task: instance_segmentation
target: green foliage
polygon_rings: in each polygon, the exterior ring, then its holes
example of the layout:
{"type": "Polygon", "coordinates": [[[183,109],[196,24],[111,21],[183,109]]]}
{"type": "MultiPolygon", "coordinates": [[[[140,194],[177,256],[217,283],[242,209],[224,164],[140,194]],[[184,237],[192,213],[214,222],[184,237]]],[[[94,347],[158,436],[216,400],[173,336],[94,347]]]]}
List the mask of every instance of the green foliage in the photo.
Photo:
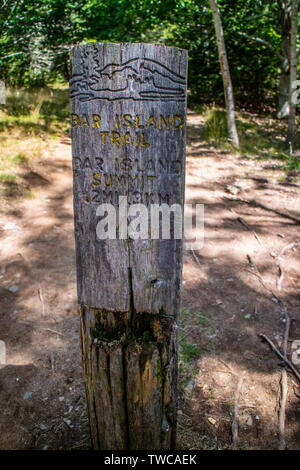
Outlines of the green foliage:
{"type": "Polygon", "coordinates": [[[178,360],[179,378],[179,387],[183,393],[183,390],[191,379],[196,375],[198,370],[194,363],[195,359],[199,358],[200,351],[198,346],[192,343],[189,343],[185,341],[179,341],[179,356],[178,360]]]}
{"type": "MultiPolygon", "coordinates": [[[[287,130],[287,124],[285,121],[276,119],[274,115],[269,113],[265,114],[260,113],[259,115],[246,112],[238,112],[236,118],[237,126],[240,139],[240,154],[242,159],[262,161],[266,160],[270,160],[269,169],[279,170],[280,169],[290,176],[297,176],[300,171],[300,158],[292,155],[286,151],[285,138],[287,130]],[[283,162],[279,166],[278,161],[283,162]]],[[[202,129],[199,129],[199,138],[208,141],[224,150],[228,149],[230,145],[228,141],[226,111],[214,106],[211,108],[207,107],[200,109],[205,118],[205,124],[202,129]]],[[[299,146],[299,139],[295,144],[299,146]]]]}
{"type": "Polygon", "coordinates": [[[197,345],[189,343],[182,341],[180,344],[179,360],[181,360],[185,363],[187,363],[194,359],[198,357],[199,353],[199,348],[197,345]]]}
{"type": "Polygon", "coordinates": [[[49,151],[47,139],[65,136],[69,130],[69,98],[68,89],[57,86],[40,88],[7,89],[7,104],[0,106],[0,127],[2,147],[0,162],[0,194],[14,201],[18,198],[34,199],[36,195],[28,184],[27,177],[35,160],[40,160],[45,150],[49,151]]]}
{"type": "Polygon", "coordinates": [[[205,130],[204,132],[205,140],[212,141],[218,144],[228,139],[228,131],[226,111],[222,109],[219,109],[214,107],[207,110],[205,114],[205,130]]]}
{"type": "Polygon", "coordinates": [[[206,325],[208,324],[208,320],[205,314],[201,312],[197,311],[192,311],[188,309],[184,308],[183,308],[180,315],[181,319],[181,324],[183,325],[190,322],[193,322],[200,325],[206,325]]]}
{"type": "Polygon", "coordinates": [[[197,375],[198,369],[191,363],[186,363],[180,360],[179,361],[178,368],[179,388],[181,393],[183,393],[184,389],[188,384],[191,379],[197,375]]]}
{"type": "Polygon", "coordinates": [[[289,156],[285,167],[288,174],[298,173],[300,176],[300,161],[299,157],[297,157],[289,156]]]}
{"type": "Polygon", "coordinates": [[[8,173],[0,173],[0,183],[9,184],[14,184],[16,181],[16,176],[8,173]]]}
{"type": "MultiPolygon", "coordinates": [[[[189,105],[211,102],[223,105],[224,95],[213,22],[208,0],[197,2],[193,0],[138,0],[131,2],[124,0],[80,0],[73,2],[62,0],[28,0],[20,2],[16,0],[7,0],[0,9],[0,77],[13,86],[37,86],[67,80],[70,74],[69,63],[69,54],[71,46],[78,42],[109,41],[137,41],[162,43],[189,49],[189,105]]],[[[219,0],[229,61],[236,100],[239,105],[258,106],[271,100],[275,100],[278,84],[278,59],[273,51],[264,44],[250,38],[259,37],[268,42],[276,51],[280,52],[281,38],[281,3],[268,0],[219,0]]]]}
{"type": "Polygon", "coordinates": [[[29,162],[29,160],[28,156],[21,153],[19,153],[11,159],[15,164],[20,165],[28,166],[29,162]]]}
{"type": "Polygon", "coordinates": [[[204,330],[209,331],[210,330],[209,323],[208,314],[200,311],[193,311],[184,307],[180,312],[179,323],[179,385],[182,390],[196,374],[198,370],[196,366],[196,361],[204,351],[208,351],[210,347],[209,343],[203,344],[200,342],[195,343],[188,338],[197,332],[197,337],[199,341],[199,332],[204,330]]]}
{"type": "Polygon", "coordinates": [[[0,131],[3,130],[15,129],[22,132],[25,135],[38,135],[42,132],[46,132],[49,134],[62,134],[67,131],[69,124],[69,102],[68,89],[57,86],[53,87],[15,89],[13,88],[7,90],[6,105],[2,107],[3,112],[0,122],[0,131]]]}

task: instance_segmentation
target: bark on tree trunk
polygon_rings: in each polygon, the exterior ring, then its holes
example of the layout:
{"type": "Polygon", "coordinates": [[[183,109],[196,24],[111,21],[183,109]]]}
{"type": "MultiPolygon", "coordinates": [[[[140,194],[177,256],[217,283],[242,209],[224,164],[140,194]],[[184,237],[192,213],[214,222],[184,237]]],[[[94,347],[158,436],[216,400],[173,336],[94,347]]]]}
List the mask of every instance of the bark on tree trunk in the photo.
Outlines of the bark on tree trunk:
{"type": "Polygon", "coordinates": [[[232,85],[225,44],[222,24],[219,9],[217,4],[217,0],[210,0],[210,4],[213,16],[216,34],[218,49],[220,65],[223,79],[225,98],[226,105],[227,111],[227,118],[229,135],[232,142],[235,148],[239,148],[239,140],[237,131],[236,126],[234,106],[234,98],[232,85]]]}
{"type": "Polygon", "coordinates": [[[278,107],[278,111],[277,115],[279,119],[286,118],[289,114],[289,91],[290,81],[289,68],[287,72],[285,68],[282,64],[280,67],[280,77],[279,88],[278,107]]]}
{"type": "MultiPolygon", "coordinates": [[[[281,119],[287,117],[289,114],[289,94],[290,78],[289,53],[286,49],[286,52],[280,63],[280,77],[279,86],[278,109],[278,118],[281,119]]],[[[286,45],[282,47],[282,54],[284,49],[289,48],[289,36],[288,36],[286,45]]]]}
{"type": "Polygon", "coordinates": [[[280,53],[281,57],[279,67],[280,65],[280,80],[279,85],[278,108],[278,118],[281,119],[287,117],[289,114],[289,98],[290,76],[290,40],[291,18],[291,0],[287,0],[281,3],[281,9],[280,19],[281,27],[281,51],[280,53]]]}
{"type": "Polygon", "coordinates": [[[293,93],[296,89],[297,71],[297,40],[298,20],[298,16],[299,0],[291,0],[291,19],[290,42],[290,76],[289,99],[289,113],[288,124],[287,141],[287,145],[292,154],[294,150],[295,141],[296,119],[296,104],[293,98],[293,93]]]}
{"type": "Polygon", "coordinates": [[[75,230],[79,313],[81,321],[82,352],[92,441],[94,449],[169,449],[175,447],[177,406],[177,315],[179,314],[183,239],[167,239],[135,238],[132,230],[127,232],[127,211],[120,204],[120,198],[128,204],[128,210],[137,204],[152,211],[152,204],[180,205],[183,210],[185,163],[185,127],[187,52],[181,49],[149,44],[133,44],[92,43],[74,48],[72,54],[72,76],[70,80],[75,230]],[[100,238],[96,227],[100,224],[98,210],[104,202],[107,211],[117,210],[117,237],[113,240],[100,238]],[[121,229],[120,219],[125,222],[126,234],[121,229]]]}

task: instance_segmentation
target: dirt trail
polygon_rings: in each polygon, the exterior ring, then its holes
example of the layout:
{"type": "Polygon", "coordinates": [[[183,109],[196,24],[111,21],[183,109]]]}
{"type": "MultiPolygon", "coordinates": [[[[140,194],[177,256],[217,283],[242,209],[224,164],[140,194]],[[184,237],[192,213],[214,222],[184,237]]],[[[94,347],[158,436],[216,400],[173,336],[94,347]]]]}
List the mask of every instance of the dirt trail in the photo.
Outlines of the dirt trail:
{"type": "MultiPolygon", "coordinates": [[[[179,448],[230,448],[232,439],[231,432],[234,396],[240,374],[244,372],[245,376],[240,395],[240,448],[278,449],[278,396],[280,373],[280,361],[258,337],[258,333],[265,333],[281,348],[284,326],[282,308],[276,297],[283,299],[292,320],[290,340],[300,340],[299,288],[300,268],[300,250],[297,244],[290,248],[278,259],[280,251],[291,243],[300,243],[299,226],[291,219],[280,216],[276,211],[284,212],[299,218],[299,186],[278,184],[276,171],[267,168],[267,163],[241,159],[228,153],[221,152],[199,141],[199,128],[203,124],[201,116],[190,114],[189,121],[187,159],[187,181],[186,202],[205,203],[205,245],[199,252],[186,251],[184,255],[183,288],[183,308],[190,312],[190,328],[186,326],[184,342],[197,346],[199,353],[189,364],[195,372],[181,396],[179,407],[179,448]],[[254,204],[247,204],[241,200],[255,201],[273,209],[268,210],[254,204]],[[278,291],[279,262],[284,275],[278,291]],[[200,312],[205,321],[196,322],[194,312],[200,312]],[[240,219],[255,230],[247,229],[240,219]],[[249,256],[261,275],[249,262],[249,256]]],[[[70,145],[49,139],[49,153],[24,175],[34,191],[35,199],[4,204],[0,216],[0,310],[0,339],[6,343],[6,365],[0,365],[0,449],[71,449],[89,448],[89,434],[80,356],[79,321],[76,312],[76,286],[72,202],[72,182],[70,145]]],[[[293,377],[289,374],[286,435],[289,448],[300,448],[300,403],[294,391],[299,392],[293,377]]]]}

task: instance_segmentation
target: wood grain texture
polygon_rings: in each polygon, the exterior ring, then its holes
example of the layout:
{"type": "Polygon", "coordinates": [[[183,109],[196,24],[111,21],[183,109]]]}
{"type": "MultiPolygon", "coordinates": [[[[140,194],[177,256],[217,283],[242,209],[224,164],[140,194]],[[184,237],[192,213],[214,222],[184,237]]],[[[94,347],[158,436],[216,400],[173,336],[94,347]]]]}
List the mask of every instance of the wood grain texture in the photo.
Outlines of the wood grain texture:
{"type": "Polygon", "coordinates": [[[101,240],[97,237],[96,228],[99,218],[95,213],[100,203],[109,203],[118,208],[119,196],[126,196],[129,207],[136,203],[144,203],[149,209],[151,204],[184,204],[186,90],[187,52],[180,49],[148,44],[124,44],[94,43],[75,47],[71,53],[72,77],[70,83],[72,148],[74,183],[74,205],[78,298],[82,329],[82,347],[93,448],[106,449],[167,449],[175,445],[176,423],[176,388],[177,372],[176,319],[179,312],[182,262],[182,239],[132,239],[129,234],[125,239],[101,240]]]}

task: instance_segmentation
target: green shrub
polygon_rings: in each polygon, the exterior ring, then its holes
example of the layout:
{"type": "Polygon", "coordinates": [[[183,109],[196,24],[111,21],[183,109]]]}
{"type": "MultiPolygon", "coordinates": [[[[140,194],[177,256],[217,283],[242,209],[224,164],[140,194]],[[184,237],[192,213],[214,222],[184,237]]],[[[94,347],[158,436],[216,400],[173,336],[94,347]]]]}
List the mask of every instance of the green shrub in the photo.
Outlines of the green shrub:
{"type": "Polygon", "coordinates": [[[225,110],[219,109],[214,107],[209,109],[205,112],[205,128],[204,132],[205,140],[214,142],[219,144],[219,143],[223,142],[228,139],[228,130],[226,112],[225,110]]]}

